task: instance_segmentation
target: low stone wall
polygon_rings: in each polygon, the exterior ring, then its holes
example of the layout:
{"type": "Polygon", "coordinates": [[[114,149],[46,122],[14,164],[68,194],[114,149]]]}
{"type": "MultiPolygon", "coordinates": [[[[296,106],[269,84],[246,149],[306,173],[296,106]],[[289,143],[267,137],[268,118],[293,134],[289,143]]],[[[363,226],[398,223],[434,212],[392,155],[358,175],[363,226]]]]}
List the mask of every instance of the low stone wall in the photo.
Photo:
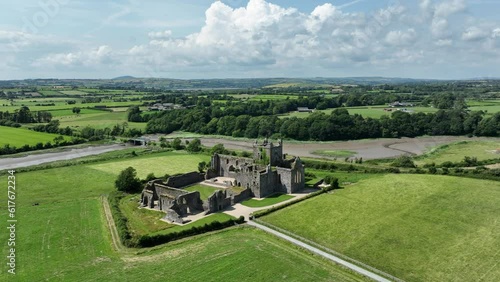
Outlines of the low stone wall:
{"type": "Polygon", "coordinates": [[[239,194],[232,197],[232,205],[233,205],[247,199],[252,197],[252,193],[251,189],[246,189],[239,194]]]}
{"type": "Polygon", "coordinates": [[[179,188],[194,184],[200,182],[204,180],[204,174],[197,172],[191,172],[182,175],[170,177],[165,184],[165,185],[170,187],[179,188]]]}

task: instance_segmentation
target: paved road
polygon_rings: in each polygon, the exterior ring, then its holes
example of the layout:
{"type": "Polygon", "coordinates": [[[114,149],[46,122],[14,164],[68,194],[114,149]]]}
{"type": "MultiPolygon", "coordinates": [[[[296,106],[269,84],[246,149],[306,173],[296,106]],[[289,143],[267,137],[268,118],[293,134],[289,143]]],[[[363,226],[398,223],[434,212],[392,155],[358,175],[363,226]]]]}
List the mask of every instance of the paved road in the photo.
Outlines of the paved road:
{"type": "Polygon", "coordinates": [[[284,234],[252,221],[246,222],[250,225],[265,231],[288,241],[296,245],[306,249],[314,253],[324,257],[339,264],[348,268],[356,272],[372,279],[376,281],[383,282],[388,282],[391,281],[374,273],[357,266],[342,259],[338,257],[332,255],[314,247],[284,234]]]}
{"type": "Polygon", "coordinates": [[[92,155],[96,155],[108,152],[117,150],[121,150],[127,148],[126,146],[118,145],[108,145],[104,146],[97,146],[78,149],[71,149],[71,150],[53,153],[46,153],[30,155],[25,157],[13,158],[4,158],[0,159],[0,171],[2,170],[13,169],[22,167],[26,167],[46,163],[63,160],[68,160],[92,155]]]}

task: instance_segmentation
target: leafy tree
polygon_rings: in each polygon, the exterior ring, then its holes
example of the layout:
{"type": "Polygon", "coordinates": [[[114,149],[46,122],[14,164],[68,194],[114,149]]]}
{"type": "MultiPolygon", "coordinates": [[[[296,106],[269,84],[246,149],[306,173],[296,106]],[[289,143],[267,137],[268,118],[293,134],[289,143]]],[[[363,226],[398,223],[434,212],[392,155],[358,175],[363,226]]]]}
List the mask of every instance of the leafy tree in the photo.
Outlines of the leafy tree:
{"type": "Polygon", "coordinates": [[[147,182],[157,179],[155,175],[153,174],[155,173],[150,173],[146,176],[145,181],[146,182],[147,182]]]}
{"type": "Polygon", "coordinates": [[[198,164],[198,169],[200,173],[204,172],[205,168],[206,170],[207,164],[205,161],[203,161],[198,164]]]}
{"type": "Polygon", "coordinates": [[[190,142],[189,143],[186,148],[187,151],[190,152],[197,152],[201,151],[201,143],[200,139],[196,138],[190,142]]]}
{"type": "Polygon", "coordinates": [[[137,177],[137,173],[135,169],[133,167],[129,167],[122,171],[121,171],[116,181],[115,182],[115,186],[119,192],[120,191],[130,193],[132,193],[139,192],[141,187],[141,183],[139,178],[137,177]]]}
{"type": "Polygon", "coordinates": [[[171,144],[172,148],[176,150],[180,150],[183,149],[182,142],[180,138],[175,138],[172,142],[171,144]]]}
{"type": "Polygon", "coordinates": [[[223,144],[218,144],[216,145],[212,148],[210,152],[212,155],[215,154],[227,154],[228,152],[225,148],[223,144]]]}
{"type": "Polygon", "coordinates": [[[78,115],[79,113],[80,115],[81,109],[78,107],[74,107],[72,110],[72,112],[78,115]]]}

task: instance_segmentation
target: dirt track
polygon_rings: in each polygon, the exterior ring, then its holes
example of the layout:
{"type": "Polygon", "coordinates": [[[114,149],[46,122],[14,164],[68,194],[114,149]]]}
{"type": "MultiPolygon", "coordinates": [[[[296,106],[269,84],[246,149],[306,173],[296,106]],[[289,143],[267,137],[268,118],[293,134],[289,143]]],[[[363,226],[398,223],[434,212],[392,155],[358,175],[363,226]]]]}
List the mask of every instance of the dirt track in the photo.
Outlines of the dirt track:
{"type": "MultiPolygon", "coordinates": [[[[433,147],[453,142],[462,141],[468,141],[491,140],[500,141],[500,138],[470,138],[463,136],[435,136],[431,137],[408,138],[394,139],[375,139],[352,141],[324,142],[285,142],[284,147],[284,153],[302,157],[319,157],[310,153],[316,150],[346,150],[356,152],[356,157],[361,157],[366,160],[371,159],[387,158],[396,157],[405,154],[409,154],[418,155],[424,153],[433,147]]],[[[211,138],[200,138],[203,145],[209,147],[222,143],[227,149],[247,150],[251,150],[254,142],[211,138]]]]}

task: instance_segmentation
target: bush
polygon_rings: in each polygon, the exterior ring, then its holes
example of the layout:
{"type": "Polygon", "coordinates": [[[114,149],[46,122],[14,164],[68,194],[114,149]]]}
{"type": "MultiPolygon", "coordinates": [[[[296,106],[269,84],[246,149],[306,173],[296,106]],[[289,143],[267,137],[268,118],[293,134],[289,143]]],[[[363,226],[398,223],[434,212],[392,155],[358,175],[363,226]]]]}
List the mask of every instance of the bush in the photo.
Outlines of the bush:
{"type": "Polygon", "coordinates": [[[392,166],[396,167],[409,168],[414,168],[416,167],[411,157],[407,156],[408,155],[404,155],[399,157],[392,163],[392,166]]]}

